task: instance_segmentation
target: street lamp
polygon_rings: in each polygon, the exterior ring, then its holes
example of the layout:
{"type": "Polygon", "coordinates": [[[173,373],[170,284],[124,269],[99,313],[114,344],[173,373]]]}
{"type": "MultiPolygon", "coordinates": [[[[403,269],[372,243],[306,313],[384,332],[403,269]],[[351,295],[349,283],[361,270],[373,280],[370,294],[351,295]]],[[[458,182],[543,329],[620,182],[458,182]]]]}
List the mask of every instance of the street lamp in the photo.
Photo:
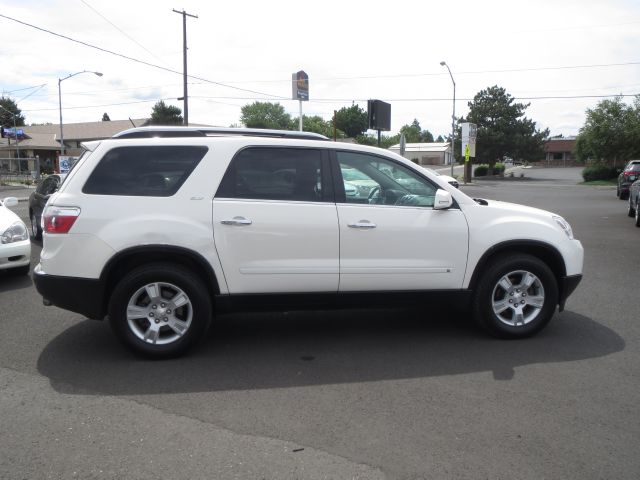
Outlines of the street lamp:
{"type": "Polygon", "coordinates": [[[441,61],[440,65],[446,67],[450,75],[451,79],[453,83],[453,102],[452,125],[451,148],[451,176],[455,175],[454,174],[454,149],[455,127],[455,95],[456,85],[449,67],[445,61],[441,61]]]}
{"type": "Polygon", "coordinates": [[[59,114],[61,145],[61,156],[65,154],[64,138],[63,133],[62,109],[61,98],[61,82],[74,76],[84,73],[92,73],[98,76],[104,75],[100,72],[82,70],[84,71],[77,72],[69,75],[63,78],[58,78],[59,102],[59,114]]]}

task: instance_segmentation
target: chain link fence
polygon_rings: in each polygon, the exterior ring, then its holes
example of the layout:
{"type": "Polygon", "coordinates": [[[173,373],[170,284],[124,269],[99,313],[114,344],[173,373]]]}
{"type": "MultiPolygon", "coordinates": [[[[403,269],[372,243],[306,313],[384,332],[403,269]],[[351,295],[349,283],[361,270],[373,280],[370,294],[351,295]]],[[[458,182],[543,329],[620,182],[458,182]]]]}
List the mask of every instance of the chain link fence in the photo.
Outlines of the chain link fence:
{"type": "Polygon", "coordinates": [[[29,184],[40,178],[40,167],[38,158],[0,158],[0,185],[6,184],[21,183],[29,184]]]}

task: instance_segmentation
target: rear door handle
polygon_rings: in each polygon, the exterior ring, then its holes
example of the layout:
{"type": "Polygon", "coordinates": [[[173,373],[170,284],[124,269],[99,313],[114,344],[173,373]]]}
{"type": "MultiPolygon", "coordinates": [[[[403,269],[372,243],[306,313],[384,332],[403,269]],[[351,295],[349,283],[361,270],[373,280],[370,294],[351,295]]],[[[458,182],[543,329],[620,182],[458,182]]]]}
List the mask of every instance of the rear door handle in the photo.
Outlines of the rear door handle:
{"type": "Polygon", "coordinates": [[[252,221],[243,217],[239,216],[235,216],[237,217],[233,217],[233,219],[229,220],[223,220],[222,219],[221,224],[228,225],[235,225],[242,226],[251,225],[252,221]]]}
{"type": "Polygon", "coordinates": [[[354,223],[350,223],[349,222],[348,227],[352,228],[363,229],[371,229],[376,228],[376,224],[370,222],[366,220],[361,220],[359,221],[354,223]]]}

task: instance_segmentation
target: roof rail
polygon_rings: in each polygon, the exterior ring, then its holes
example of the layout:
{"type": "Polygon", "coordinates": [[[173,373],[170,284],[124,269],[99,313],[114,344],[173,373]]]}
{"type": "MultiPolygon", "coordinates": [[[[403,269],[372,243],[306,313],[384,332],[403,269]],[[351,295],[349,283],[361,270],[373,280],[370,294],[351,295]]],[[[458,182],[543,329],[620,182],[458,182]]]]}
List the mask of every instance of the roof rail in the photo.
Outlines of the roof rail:
{"type": "Polygon", "coordinates": [[[114,135],[112,138],[122,139],[149,138],[194,137],[219,136],[242,136],[261,137],[282,138],[315,140],[329,140],[327,137],[313,132],[306,132],[279,130],[239,128],[197,127],[167,126],[150,126],[127,129],[114,135]]]}

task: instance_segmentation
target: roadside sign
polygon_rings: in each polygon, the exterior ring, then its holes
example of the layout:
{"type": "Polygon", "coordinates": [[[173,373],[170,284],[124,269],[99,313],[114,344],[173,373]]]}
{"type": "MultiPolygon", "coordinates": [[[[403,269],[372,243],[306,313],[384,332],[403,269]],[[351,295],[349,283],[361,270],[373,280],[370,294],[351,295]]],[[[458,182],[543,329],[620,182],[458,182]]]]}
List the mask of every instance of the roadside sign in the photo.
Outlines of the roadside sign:
{"type": "Polygon", "coordinates": [[[469,162],[470,158],[470,147],[468,143],[465,148],[464,157],[465,155],[465,163],[469,162]]]}
{"type": "Polygon", "coordinates": [[[461,154],[466,156],[466,151],[468,147],[469,150],[469,156],[476,158],[476,145],[477,129],[477,125],[473,123],[462,123],[461,125],[462,137],[461,154]]]}
{"type": "Polygon", "coordinates": [[[309,101],[309,76],[302,70],[292,74],[292,99],[296,100],[305,101],[309,101]]]}
{"type": "Polygon", "coordinates": [[[73,159],[77,158],[76,157],[70,156],[60,156],[59,159],[59,173],[67,173],[70,171],[73,159]]]}

